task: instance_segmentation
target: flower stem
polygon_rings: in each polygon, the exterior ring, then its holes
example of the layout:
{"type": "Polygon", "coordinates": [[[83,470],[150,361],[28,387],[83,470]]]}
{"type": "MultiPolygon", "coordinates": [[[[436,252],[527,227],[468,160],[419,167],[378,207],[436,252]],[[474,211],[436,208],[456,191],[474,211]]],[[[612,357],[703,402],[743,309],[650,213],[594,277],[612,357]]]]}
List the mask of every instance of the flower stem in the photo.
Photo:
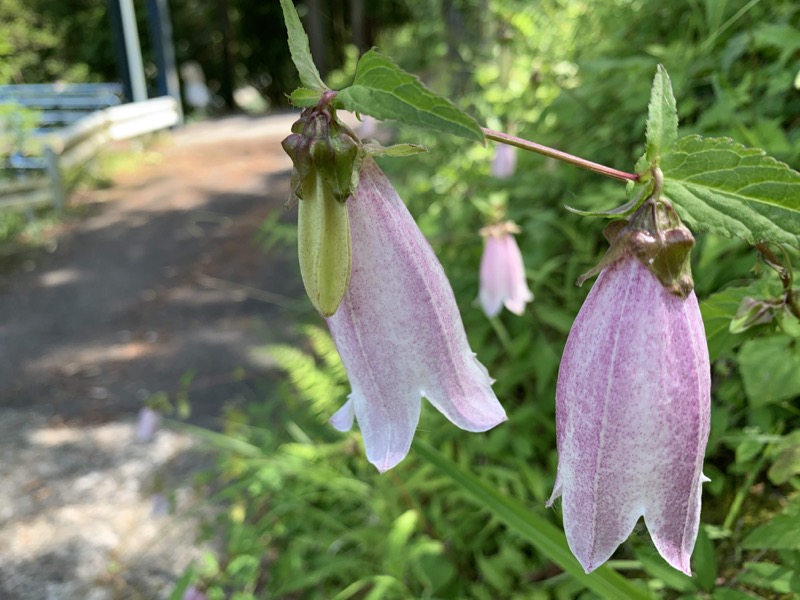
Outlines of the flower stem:
{"type": "Polygon", "coordinates": [[[594,172],[621,181],[639,181],[639,175],[617,170],[549,147],[511,135],[486,128],[481,128],[486,137],[492,140],[544,155],[594,172]]]}

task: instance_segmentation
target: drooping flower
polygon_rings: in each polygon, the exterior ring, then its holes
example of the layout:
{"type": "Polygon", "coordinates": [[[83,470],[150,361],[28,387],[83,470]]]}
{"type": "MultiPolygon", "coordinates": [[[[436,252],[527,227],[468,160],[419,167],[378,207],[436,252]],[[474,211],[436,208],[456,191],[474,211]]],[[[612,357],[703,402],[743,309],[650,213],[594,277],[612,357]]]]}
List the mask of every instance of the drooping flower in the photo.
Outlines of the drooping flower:
{"type": "Polygon", "coordinates": [[[188,587],[185,591],[183,596],[183,600],[207,600],[207,597],[205,593],[199,590],[196,586],[193,585],[188,587]]]}
{"type": "Polygon", "coordinates": [[[139,412],[135,429],[135,438],[137,442],[146,443],[153,440],[160,424],[161,416],[159,412],[148,406],[144,406],[139,412]]]}
{"type": "Polygon", "coordinates": [[[170,502],[168,497],[162,492],[157,492],[152,495],[150,499],[151,501],[151,515],[157,517],[166,515],[170,513],[170,502]]]}
{"type": "Polygon", "coordinates": [[[362,166],[358,187],[348,202],[353,263],[350,284],[336,313],[326,320],[350,380],[352,391],[346,403],[331,419],[332,425],[343,432],[351,428],[354,416],[360,426],[368,460],[382,472],[392,468],[408,454],[420,414],[423,395],[455,425],[468,431],[487,431],[507,418],[491,387],[492,380],[469,346],[452,289],[439,261],[391,184],[373,160],[367,157],[362,166]]]}
{"type": "Polygon", "coordinates": [[[502,179],[508,178],[514,174],[516,167],[516,148],[506,144],[499,144],[496,148],[491,168],[491,172],[494,177],[502,179]]]}
{"type": "Polygon", "coordinates": [[[673,268],[688,258],[688,229],[638,229],[637,215],[615,240],[623,245],[611,248],[599,277],[572,326],[561,362],[557,385],[557,437],[559,460],[556,481],[548,506],[561,495],[564,526],[570,549],[588,573],[603,564],[629,535],[642,515],[656,548],[670,565],[690,575],[690,559],[699,528],[703,458],[709,432],[710,410],[710,364],[703,323],[690,278],[674,269],[671,281],[662,281],[652,270],[656,264],[673,268]]]}
{"type": "Polygon", "coordinates": [[[525,305],[533,300],[533,295],[527,285],[521,252],[512,234],[520,232],[519,227],[510,221],[482,228],[481,233],[485,238],[485,244],[480,266],[480,282],[479,299],[485,314],[490,318],[495,317],[500,311],[503,305],[514,314],[521,315],[524,311],[525,305]]]}

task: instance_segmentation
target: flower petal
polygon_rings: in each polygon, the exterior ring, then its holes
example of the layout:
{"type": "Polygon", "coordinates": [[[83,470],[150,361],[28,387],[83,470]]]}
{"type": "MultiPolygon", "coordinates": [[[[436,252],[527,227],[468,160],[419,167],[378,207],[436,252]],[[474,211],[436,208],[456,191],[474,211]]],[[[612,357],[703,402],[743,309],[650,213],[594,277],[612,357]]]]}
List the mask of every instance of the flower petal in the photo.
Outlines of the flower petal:
{"type": "Polygon", "coordinates": [[[505,305],[508,310],[517,315],[522,315],[525,309],[525,305],[533,300],[533,295],[528,287],[521,253],[515,239],[512,235],[507,234],[503,240],[505,252],[506,267],[508,271],[509,287],[508,297],[505,300],[505,305]]]}
{"type": "Polygon", "coordinates": [[[455,424],[472,431],[483,431],[505,420],[505,413],[491,389],[491,380],[470,349],[451,287],[437,258],[392,186],[372,159],[366,159],[362,168],[359,186],[347,203],[351,227],[353,266],[350,284],[339,310],[327,321],[351,382],[355,416],[363,433],[368,459],[381,470],[392,468],[408,452],[420,412],[420,399],[423,394],[455,424]]]}
{"type": "Polygon", "coordinates": [[[631,257],[619,260],[601,273],[572,327],[561,364],[557,387],[557,433],[559,453],[558,482],[551,501],[562,491],[565,529],[570,547],[588,573],[602,564],[629,535],[639,517],[643,515],[659,552],[674,566],[689,573],[689,560],[698,529],[702,461],[709,430],[710,368],[702,321],[693,292],[685,301],[668,293],[646,267],[631,257]]]}
{"type": "Polygon", "coordinates": [[[516,166],[516,148],[506,144],[499,144],[496,149],[492,164],[491,171],[493,176],[501,179],[509,177],[514,174],[516,166]]]}
{"type": "Polygon", "coordinates": [[[486,239],[480,266],[480,283],[479,298],[485,314],[490,318],[497,316],[502,308],[504,301],[510,293],[510,283],[505,262],[503,241],[494,235],[488,235],[486,239]]]}
{"type": "Polygon", "coordinates": [[[343,406],[329,419],[329,423],[337,430],[343,432],[349,431],[352,427],[355,414],[352,397],[350,396],[343,406]]]}

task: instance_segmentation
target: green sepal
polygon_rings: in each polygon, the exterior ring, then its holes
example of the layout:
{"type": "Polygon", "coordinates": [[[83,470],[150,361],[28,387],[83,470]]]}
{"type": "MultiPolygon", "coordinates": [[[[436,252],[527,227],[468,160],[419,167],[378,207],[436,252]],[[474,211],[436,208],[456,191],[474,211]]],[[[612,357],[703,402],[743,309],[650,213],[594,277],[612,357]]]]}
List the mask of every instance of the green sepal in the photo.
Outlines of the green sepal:
{"type": "Polygon", "coordinates": [[[357,187],[360,162],[359,157],[362,153],[358,141],[346,133],[342,132],[335,133],[335,128],[331,126],[331,132],[327,138],[318,141],[311,146],[311,154],[315,168],[319,170],[325,182],[329,187],[335,199],[340,202],[345,202],[357,187]]]}
{"type": "Polygon", "coordinates": [[[352,266],[350,227],[346,204],[337,201],[325,183],[320,172],[316,171],[313,176],[304,181],[302,199],[298,205],[298,248],[301,276],[308,296],[315,308],[325,317],[332,316],[337,310],[349,286],[352,266]]]}
{"type": "Polygon", "coordinates": [[[421,153],[428,152],[428,148],[422,145],[406,143],[398,144],[386,147],[382,145],[374,139],[364,139],[363,144],[364,150],[368,155],[373,156],[406,157],[421,153]]]}
{"type": "Polygon", "coordinates": [[[609,209],[602,211],[586,211],[565,205],[565,209],[571,212],[582,216],[593,217],[599,217],[616,218],[629,216],[633,213],[643,204],[647,197],[647,186],[642,186],[639,190],[637,195],[627,202],[615,208],[609,209]]]}
{"type": "Polygon", "coordinates": [[[322,95],[318,104],[303,111],[298,121],[293,124],[292,133],[281,144],[294,163],[291,183],[292,197],[298,199],[298,249],[301,274],[306,291],[314,307],[326,317],[332,316],[338,308],[349,286],[352,264],[349,220],[346,202],[358,185],[359,173],[365,152],[355,134],[345,125],[338,120],[332,104],[336,94],[330,92],[322,95]]]}
{"type": "Polygon", "coordinates": [[[305,108],[317,105],[321,100],[323,93],[320,91],[302,87],[294,90],[288,97],[293,106],[301,108],[305,108]]]}
{"type": "Polygon", "coordinates": [[[596,266],[579,277],[577,282],[580,286],[589,278],[594,276],[608,266],[625,256],[634,256],[654,274],[669,292],[685,299],[694,288],[691,272],[690,252],[695,242],[691,232],[683,225],[671,204],[663,199],[657,199],[655,194],[650,196],[630,218],[610,223],[604,232],[610,243],[610,248],[596,266]]]}

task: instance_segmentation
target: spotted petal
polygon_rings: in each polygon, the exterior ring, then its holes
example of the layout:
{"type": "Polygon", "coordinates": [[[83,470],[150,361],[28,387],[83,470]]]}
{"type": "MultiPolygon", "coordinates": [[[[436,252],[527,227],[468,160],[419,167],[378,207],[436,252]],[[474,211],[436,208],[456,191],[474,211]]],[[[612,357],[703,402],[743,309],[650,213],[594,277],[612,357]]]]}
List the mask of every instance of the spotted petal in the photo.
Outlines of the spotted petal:
{"type": "Polygon", "coordinates": [[[643,516],[658,552],[674,567],[690,575],[690,559],[699,527],[703,457],[709,433],[710,397],[710,365],[702,320],[694,292],[684,300],[666,291],[652,273],[635,258],[626,257],[604,269],[575,320],[564,351],[557,384],[557,436],[559,461],[556,485],[548,505],[562,495],[564,525],[569,546],[588,573],[609,559],[619,545],[629,536],[639,517],[643,516]]]}

